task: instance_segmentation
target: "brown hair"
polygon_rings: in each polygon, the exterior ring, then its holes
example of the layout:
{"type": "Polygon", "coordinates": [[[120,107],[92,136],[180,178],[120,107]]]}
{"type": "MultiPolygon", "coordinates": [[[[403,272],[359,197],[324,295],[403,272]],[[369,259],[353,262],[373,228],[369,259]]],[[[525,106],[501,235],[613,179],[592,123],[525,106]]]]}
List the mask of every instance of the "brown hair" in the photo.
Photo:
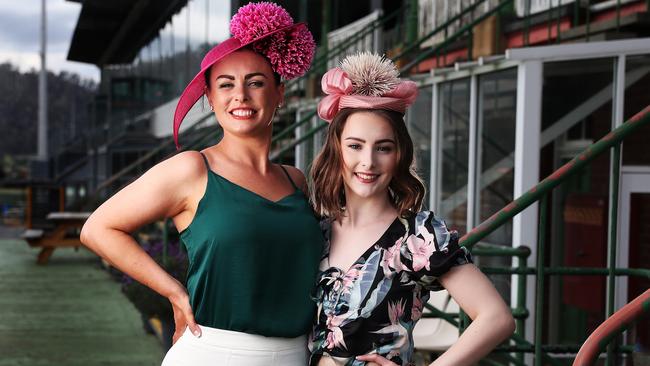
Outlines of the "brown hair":
{"type": "Polygon", "coordinates": [[[345,108],[338,112],[329,126],[325,143],[321,151],[316,158],[310,171],[311,180],[313,184],[311,201],[317,214],[338,220],[343,215],[346,204],[344,186],[342,175],[343,165],[340,139],[347,120],[350,115],[357,112],[370,112],[382,117],[388,121],[391,126],[395,136],[397,153],[397,163],[394,174],[389,185],[389,192],[392,203],[402,217],[407,217],[420,210],[425,192],[425,187],[415,171],[414,160],[414,147],[404,121],[403,114],[394,111],[379,109],[367,109],[345,108]]]}

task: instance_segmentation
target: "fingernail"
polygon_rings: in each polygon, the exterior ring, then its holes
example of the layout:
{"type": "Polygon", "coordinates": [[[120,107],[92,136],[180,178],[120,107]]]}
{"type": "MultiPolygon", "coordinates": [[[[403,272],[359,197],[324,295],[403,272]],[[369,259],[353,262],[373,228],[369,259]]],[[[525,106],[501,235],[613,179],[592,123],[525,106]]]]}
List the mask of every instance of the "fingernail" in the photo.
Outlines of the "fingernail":
{"type": "Polygon", "coordinates": [[[200,337],[201,335],[201,333],[197,330],[193,330],[192,332],[195,337],[200,337]]]}

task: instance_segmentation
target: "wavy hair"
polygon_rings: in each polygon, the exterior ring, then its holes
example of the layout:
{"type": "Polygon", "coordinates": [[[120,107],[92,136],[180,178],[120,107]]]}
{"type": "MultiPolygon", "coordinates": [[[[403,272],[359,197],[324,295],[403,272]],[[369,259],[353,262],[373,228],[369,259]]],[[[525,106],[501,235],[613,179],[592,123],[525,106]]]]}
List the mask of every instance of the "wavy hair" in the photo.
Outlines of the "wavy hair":
{"type": "Polygon", "coordinates": [[[312,182],[311,199],[314,209],[317,214],[339,220],[344,214],[344,209],[346,205],[344,184],[342,174],[343,168],[342,149],[340,139],[347,120],[350,115],[357,112],[370,112],[382,117],[389,122],[395,136],[396,142],[397,162],[394,174],[389,184],[389,194],[392,203],[402,217],[407,217],[420,210],[425,193],[425,187],[415,170],[413,143],[405,124],[403,114],[394,111],[379,109],[369,109],[343,108],[334,118],[329,126],[324,146],[312,165],[310,172],[310,177],[312,182]]]}

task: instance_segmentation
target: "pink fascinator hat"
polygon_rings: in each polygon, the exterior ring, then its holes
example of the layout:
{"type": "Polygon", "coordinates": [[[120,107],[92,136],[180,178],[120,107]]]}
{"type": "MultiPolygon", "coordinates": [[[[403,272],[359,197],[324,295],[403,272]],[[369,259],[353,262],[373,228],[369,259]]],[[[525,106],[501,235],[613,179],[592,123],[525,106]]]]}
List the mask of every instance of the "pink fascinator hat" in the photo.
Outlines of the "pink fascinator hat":
{"type": "Polygon", "coordinates": [[[309,67],[313,58],[315,47],[315,43],[312,35],[304,23],[294,23],[293,19],[285,9],[275,3],[267,2],[250,3],[240,8],[230,21],[230,31],[232,37],[222,42],[207,52],[202,61],[200,70],[189,83],[181,95],[175,111],[173,130],[176,147],[180,148],[178,137],[179,128],[185,116],[192,107],[204,94],[205,86],[205,72],[215,63],[228,55],[249,45],[257,52],[267,58],[271,65],[272,69],[284,79],[291,79],[303,75],[309,67]]]}
{"type": "Polygon", "coordinates": [[[405,113],[406,109],[415,101],[418,91],[416,84],[412,81],[404,81],[398,78],[399,72],[392,61],[376,54],[366,52],[362,52],[347,57],[342,61],[340,66],[329,70],[322,78],[321,84],[323,92],[327,95],[318,103],[318,117],[330,123],[339,111],[344,108],[385,109],[405,113]]]}

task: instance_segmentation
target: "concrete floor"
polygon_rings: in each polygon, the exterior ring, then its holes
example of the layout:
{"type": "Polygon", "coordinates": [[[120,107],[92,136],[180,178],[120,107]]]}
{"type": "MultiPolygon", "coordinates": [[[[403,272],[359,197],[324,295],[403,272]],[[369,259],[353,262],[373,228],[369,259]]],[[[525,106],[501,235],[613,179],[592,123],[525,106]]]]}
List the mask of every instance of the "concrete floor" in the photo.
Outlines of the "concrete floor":
{"type": "Polygon", "coordinates": [[[164,355],[158,339],[144,332],[139,313],[121,293],[119,286],[100,265],[96,256],[85,250],[57,249],[46,266],[35,265],[37,249],[31,248],[22,240],[15,239],[20,231],[0,226],[0,366],[108,366],[159,365],[164,355]]]}

